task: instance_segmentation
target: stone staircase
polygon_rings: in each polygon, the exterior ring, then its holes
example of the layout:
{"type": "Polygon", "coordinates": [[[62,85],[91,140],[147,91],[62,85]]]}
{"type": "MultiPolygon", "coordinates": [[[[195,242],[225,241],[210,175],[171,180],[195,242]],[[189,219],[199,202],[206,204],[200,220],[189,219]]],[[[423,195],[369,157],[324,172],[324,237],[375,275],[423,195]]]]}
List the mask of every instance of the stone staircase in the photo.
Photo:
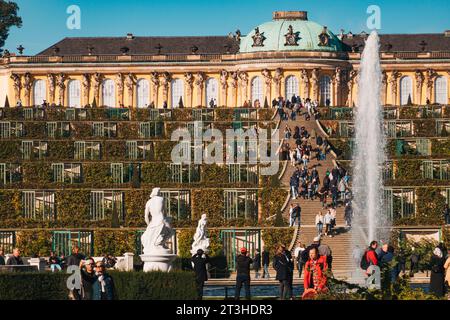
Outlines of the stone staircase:
{"type": "MultiPolygon", "coordinates": [[[[351,260],[351,232],[345,228],[344,213],[344,208],[340,205],[337,209],[335,236],[332,238],[326,237],[322,237],[322,243],[329,245],[332,251],[333,259],[333,272],[337,277],[342,278],[347,277],[351,271],[352,267],[351,260]]],[[[301,220],[301,228],[296,228],[293,236],[292,249],[293,251],[299,242],[304,243],[306,246],[312,243],[317,234],[315,223],[315,215],[320,211],[325,212],[319,199],[311,200],[300,198],[294,200],[291,198],[283,214],[286,219],[289,220],[289,209],[291,204],[298,204],[302,207],[301,220]]],[[[305,127],[310,134],[314,128],[316,135],[323,135],[314,118],[306,122],[302,116],[298,115],[296,121],[283,121],[280,126],[280,134],[284,134],[284,130],[288,125],[294,133],[295,126],[305,127]]],[[[308,166],[309,171],[315,166],[317,168],[321,182],[322,182],[327,170],[332,170],[335,164],[333,160],[332,154],[329,153],[326,160],[318,161],[315,158],[311,160],[308,166]]],[[[295,169],[289,162],[288,166],[281,180],[282,184],[289,189],[289,181],[295,169]]],[[[296,148],[295,141],[292,137],[289,142],[292,148],[296,148]]],[[[312,148],[316,148],[315,139],[311,139],[312,148]]],[[[327,204],[332,203],[329,198],[327,204]]]]}

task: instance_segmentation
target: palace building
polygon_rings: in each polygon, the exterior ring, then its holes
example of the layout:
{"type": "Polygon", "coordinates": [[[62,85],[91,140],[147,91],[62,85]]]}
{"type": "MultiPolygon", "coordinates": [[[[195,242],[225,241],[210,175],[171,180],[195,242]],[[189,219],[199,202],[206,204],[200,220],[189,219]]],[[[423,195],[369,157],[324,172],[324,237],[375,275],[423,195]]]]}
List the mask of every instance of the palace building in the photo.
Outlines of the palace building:
{"type": "MultiPolygon", "coordinates": [[[[0,59],[0,245],[8,252],[18,245],[26,255],[48,255],[50,250],[70,254],[71,246],[76,242],[87,255],[141,253],[140,237],[146,226],[143,213],[152,188],[160,186],[165,202],[165,211],[177,233],[170,245],[180,257],[189,258],[194,228],[202,214],[207,214],[214,256],[219,259],[213,270],[217,274],[235,270],[236,249],[246,245],[252,255],[264,246],[272,251],[279,242],[293,248],[300,242],[309,244],[316,235],[315,215],[324,208],[318,196],[308,200],[291,197],[290,181],[296,170],[287,159],[284,148],[296,148],[296,139],[285,135],[289,128],[302,127],[313,136],[327,139],[330,147],[328,155],[319,158],[321,145],[315,137],[308,140],[312,151],[308,169],[317,167],[320,181],[338,164],[350,173],[354,140],[353,107],[357,105],[359,68],[367,34],[334,33],[324,25],[309,20],[306,11],[274,12],[272,21],[258,25],[245,35],[239,31],[227,36],[188,37],[142,37],[129,34],[125,37],[97,38],[66,38],[33,57],[24,55],[5,52],[0,59]],[[220,164],[174,163],[170,155],[174,145],[171,134],[178,128],[188,129],[190,133],[215,128],[225,134],[226,129],[269,129],[271,134],[281,131],[279,171],[270,177],[260,174],[265,163],[246,161],[220,164]],[[290,99],[294,95],[317,101],[319,105],[314,116],[304,118],[302,108],[296,116],[282,120],[271,102],[280,97],[290,99]],[[301,227],[288,228],[289,206],[301,204],[301,227]]],[[[450,202],[450,31],[433,34],[381,34],[382,90],[381,97],[384,108],[385,131],[388,138],[387,159],[383,174],[385,208],[395,230],[412,237],[427,236],[436,240],[450,241],[450,228],[445,227],[443,211],[450,202]]],[[[342,232],[331,240],[324,238],[334,252],[333,269],[342,275],[349,271],[351,232],[342,232]]],[[[345,193],[337,209],[338,229],[344,229],[344,203],[347,199],[345,193]]],[[[184,140],[186,151],[195,151],[196,145],[184,140]]],[[[232,148],[242,153],[250,153],[246,145],[232,148]]],[[[351,198],[351,181],[347,191],[351,198]]]]}
{"type": "MultiPolygon", "coordinates": [[[[281,96],[290,97],[294,94],[317,101],[323,106],[328,98],[333,106],[354,106],[357,96],[357,84],[359,63],[367,34],[341,33],[337,35],[323,25],[309,20],[307,11],[273,12],[273,20],[262,24],[244,35],[239,31],[228,36],[186,37],[142,37],[129,34],[125,37],[91,38],[66,38],[35,56],[27,56],[8,54],[3,57],[0,80],[3,102],[6,94],[12,107],[19,99],[24,106],[40,105],[45,100],[50,104],[74,107],[81,107],[95,102],[98,106],[139,108],[151,105],[160,108],[167,102],[168,106],[176,108],[182,99],[184,107],[208,106],[211,100],[215,100],[217,106],[235,107],[245,105],[254,106],[257,99],[262,107],[265,102],[281,96]]],[[[450,31],[433,34],[381,34],[383,78],[382,102],[387,105],[423,104],[427,101],[445,104],[449,103],[450,31]]]]}

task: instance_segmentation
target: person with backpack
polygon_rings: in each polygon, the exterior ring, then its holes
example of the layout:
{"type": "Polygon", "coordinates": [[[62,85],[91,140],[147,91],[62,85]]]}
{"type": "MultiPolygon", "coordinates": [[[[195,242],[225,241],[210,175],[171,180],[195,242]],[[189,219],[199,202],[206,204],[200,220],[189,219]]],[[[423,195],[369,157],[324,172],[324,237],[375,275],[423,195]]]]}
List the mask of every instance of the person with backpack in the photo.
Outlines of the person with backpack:
{"type": "Polygon", "coordinates": [[[376,251],[378,247],[378,242],[373,240],[370,244],[369,248],[366,250],[361,259],[360,265],[361,269],[366,271],[367,274],[367,271],[371,265],[374,265],[378,266],[378,256],[376,252],[376,251]]]}

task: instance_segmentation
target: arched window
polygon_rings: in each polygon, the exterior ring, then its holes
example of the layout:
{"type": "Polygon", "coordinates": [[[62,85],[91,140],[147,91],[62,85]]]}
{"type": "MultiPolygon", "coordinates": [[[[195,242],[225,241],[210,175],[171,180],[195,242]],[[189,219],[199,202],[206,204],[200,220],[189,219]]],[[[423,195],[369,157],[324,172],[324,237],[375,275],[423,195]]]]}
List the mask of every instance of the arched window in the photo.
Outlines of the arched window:
{"type": "Polygon", "coordinates": [[[294,95],[297,96],[299,95],[299,83],[297,77],[293,76],[288,76],[286,79],[285,83],[286,91],[285,89],[286,99],[287,99],[291,100],[294,95]]]}
{"type": "Polygon", "coordinates": [[[137,100],[137,107],[140,108],[144,108],[148,106],[150,104],[149,99],[150,99],[149,94],[150,96],[149,89],[149,81],[145,79],[139,79],[137,82],[137,96],[136,94],[137,100]]]}
{"type": "Polygon", "coordinates": [[[43,80],[37,80],[34,82],[33,89],[33,101],[35,106],[42,105],[44,101],[45,99],[46,101],[46,82],[43,80]]]}
{"type": "Polygon", "coordinates": [[[184,103],[184,84],[182,79],[173,79],[171,83],[171,92],[172,104],[172,108],[176,108],[179,107],[180,99],[183,99],[183,105],[184,103]]]}
{"type": "Polygon", "coordinates": [[[448,102],[448,89],[447,78],[442,76],[440,76],[436,78],[435,83],[435,102],[439,104],[447,104],[448,102]]]}
{"type": "Polygon", "coordinates": [[[322,76],[319,81],[320,85],[320,105],[325,106],[323,105],[327,105],[328,100],[331,106],[332,101],[331,96],[331,78],[328,76],[322,76]]]}
{"type": "Polygon", "coordinates": [[[102,96],[103,106],[115,108],[113,107],[116,107],[115,94],[115,85],[114,81],[110,79],[107,79],[103,81],[102,90],[102,96]]]}
{"type": "Polygon", "coordinates": [[[261,78],[262,77],[254,77],[251,82],[251,97],[252,105],[254,105],[255,101],[258,99],[262,106],[264,104],[263,87],[263,82],[261,78]]]}
{"type": "Polygon", "coordinates": [[[70,80],[68,83],[68,106],[71,108],[80,108],[81,106],[81,88],[80,81],[76,80],[70,80]]]}
{"type": "Polygon", "coordinates": [[[206,106],[210,107],[211,100],[215,100],[214,103],[217,104],[218,100],[218,83],[217,79],[213,78],[208,78],[206,82],[206,106]]]}
{"type": "Polygon", "coordinates": [[[412,82],[412,78],[408,76],[406,76],[400,79],[400,105],[408,105],[410,101],[411,103],[413,98],[412,86],[413,88],[412,82]]]}

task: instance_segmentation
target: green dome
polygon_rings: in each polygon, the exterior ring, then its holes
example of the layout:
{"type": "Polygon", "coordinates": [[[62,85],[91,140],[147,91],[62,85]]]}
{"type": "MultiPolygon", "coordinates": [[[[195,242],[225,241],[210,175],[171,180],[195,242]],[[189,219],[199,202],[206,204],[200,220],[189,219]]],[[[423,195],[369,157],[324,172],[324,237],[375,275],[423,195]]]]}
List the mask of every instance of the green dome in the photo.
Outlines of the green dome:
{"type": "Polygon", "coordinates": [[[329,52],[342,51],[342,43],[336,36],[325,27],[313,21],[307,21],[307,12],[274,12],[274,20],[260,25],[241,39],[240,49],[240,53],[264,52],[269,51],[324,51],[329,52]],[[260,39],[262,39],[262,47],[255,42],[256,29],[259,29],[260,39]],[[328,43],[326,37],[321,42],[320,35],[327,34],[328,43]],[[287,34],[290,34],[291,44],[288,43],[287,34]],[[288,29],[292,26],[291,30],[288,29]]]}

